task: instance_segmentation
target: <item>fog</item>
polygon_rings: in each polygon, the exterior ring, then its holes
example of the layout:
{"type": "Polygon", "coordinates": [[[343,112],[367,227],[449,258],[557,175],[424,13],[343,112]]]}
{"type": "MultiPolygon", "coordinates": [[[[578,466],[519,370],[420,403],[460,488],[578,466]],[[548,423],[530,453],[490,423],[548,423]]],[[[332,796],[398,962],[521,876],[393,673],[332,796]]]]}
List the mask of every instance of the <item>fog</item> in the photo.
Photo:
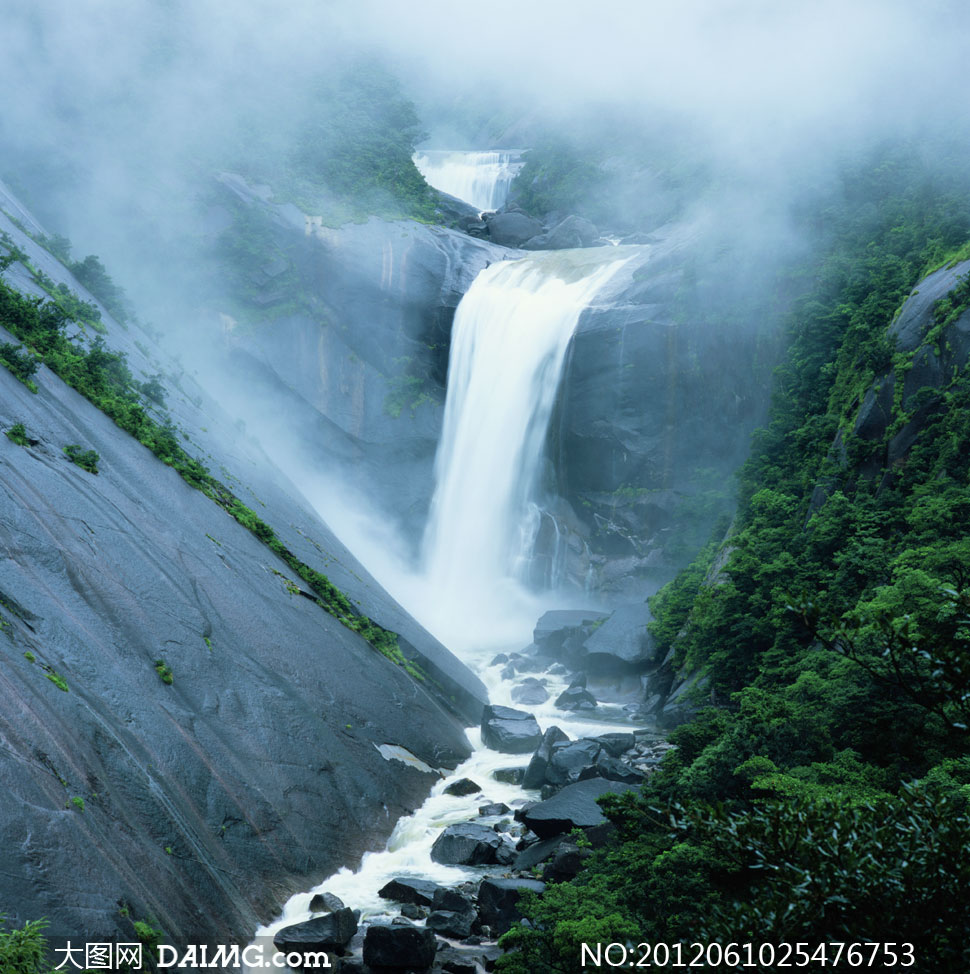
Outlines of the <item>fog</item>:
{"type": "MultiPolygon", "coordinates": [[[[316,115],[320,90],[360,57],[381,64],[399,79],[434,147],[520,147],[555,138],[606,157],[606,217],[649,232],[672,217],[691,222],[713,240],[730,241],[731,256],[720,270],[726,287],[753,287],[771,272],[765,263],[800,253],[812,245],[797,217],[797,204],[830,186],[842,164],[886,139],[919,143],[926,133],[966,132],[965,62],[970,40],[970,8],[957,1],[870,0],[639,2],[635,0],[539,0],[458,6],[451,0],[328,0],[232,0],[84,0],[71,4],[37,0],[6,4],[0,47],[0,171],[53,232],[71,237],[75,257],[97,252],[142,317],[150,318],[187,362],[205,370],[207,387],[251,423],[274,414],[274,402],[248,397],[200,346],[202,333],[219,339],[213,323],[213,293],[200,206],[219,170],[250,171],[261,180],[282,179],[300,132],[316,115]]],[[[300,456],[300,443],[265,421],[260,433],[283,465],[317,498],[339,496],[340,468],[322,469],[300,456]]],[[[366,547],[372,518],[332,510],[328,514],[353,528],[359,547],[366,547]]],[[[390,551],[398,540],[382,536],[370,547],[390,551]]]]}

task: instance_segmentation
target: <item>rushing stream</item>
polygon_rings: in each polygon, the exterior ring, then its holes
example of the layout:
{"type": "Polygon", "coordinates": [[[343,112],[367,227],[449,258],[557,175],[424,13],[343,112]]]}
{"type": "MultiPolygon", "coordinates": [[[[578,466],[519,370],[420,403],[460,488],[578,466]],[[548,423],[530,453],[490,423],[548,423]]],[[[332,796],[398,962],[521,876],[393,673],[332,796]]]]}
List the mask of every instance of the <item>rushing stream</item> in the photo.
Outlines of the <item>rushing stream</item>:
{"type": "MultiPolygon", "coordinates": [[[[520,580],[530,550],[529,511],[543,459],[543,447],[568,344],[582,312],[625,264],[644,257],[644,248],[610,248],[535,253],[519,260],[495,263],[480,274],[459,305],[453,330],[444,423],[435,466],[436,486],[424,544],[422,567],[403,589],[391,590],[414,615],[482,678],[492,703],[523,708],[512,700],[513,683],[501,677],[501,665],[491,662],[498,651],[518,651],[530,643],[537,616],[560,602],[552,592],[542,597],[526,591],[520,580]]],[[[283,927],[310,919],[309,903],[316,892],[331,892],[366,916],[396,916],[399,908],[376,894],[391,879],[402,875],[450,885],[494,871],[496,867],[443,866],[430,860],[431,845],[445,826],[477,818],[479,805],[502,801],[513,808],[539,795],[495,779],[495,770],[526,766],[531,755],[512,755],[481,748],[479,727],[467,731],[475,751],[465,763],[435,785],[419,810],[399,821],[384,850],[367,854],[358,870],[342,869],[310,891],[291,897],[281,917],[256,933],[267,941],[283,927]],[[449,782],[466,776],[482,786],[482,794],[459,797],[443,794],[449,782]]],[[[558,676],[542,673],[550,696],[544,704],[528,707],[544,730],[556,724],[573,739],[632,729],[620,707],[602,706],[581,716],[556,709],[553,703],[569,679],[561,666],[558,676]]]]}

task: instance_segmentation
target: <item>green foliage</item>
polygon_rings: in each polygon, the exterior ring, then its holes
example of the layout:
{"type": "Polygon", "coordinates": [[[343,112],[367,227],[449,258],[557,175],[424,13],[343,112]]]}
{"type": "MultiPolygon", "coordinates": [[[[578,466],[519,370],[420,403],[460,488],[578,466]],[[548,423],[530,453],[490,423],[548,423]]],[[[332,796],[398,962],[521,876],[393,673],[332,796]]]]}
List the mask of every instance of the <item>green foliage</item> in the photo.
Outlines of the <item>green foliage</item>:
{"type": "Polygon", "coordinates": [[[98,469],[97,465],[100,459],[99,454],[93,450],[82,450],[81,446],[77,444],[71,444],[64,447],[63,451],[71,462],[79,466],[83,469],[93,474],[98,474],[98,469]]]}
{"type": "Polygon", "coordinates": [[[135,934],[139,942],[143,944],[148,954],[157,960],[159,953],[158,948],[165,935],[163,931],[154,927],[150,921],[134,921],[133,925],[135,934]]]}
{"type": "MultiPolygon", "coordinates": [[[[787,358],[778,371],[769,427],[757,433],[744,471],[735,530],[721,547],[710,547],[651,601],[658,649],[705,673],[719,702],[670,734],[675,745],[639,795],[629,794],[603,801],[618,829],[616,843],[594,857],[567,894],[556,887],[527,912],[534,925],[510,938],[521,954],[507,962],[509,971],[574,970],[574,943],[564,937],[574,919],[611,910],[643,940],[911,940],[922,971],[966,971],[970,910],[961,892],[970,877],[967,759],[970,689],[970,373],[914,398],[921,410],[918,437],[900,462],[888,467],[888,442],[916,413],[898,394],[885,436],[869,441],[850,435],[862,399],[876,378],[907,366],[887,338],[887,326],[926,268],[961,252],[970,236],[970,179],[962,162],[949,167],[940,152],[930,173],[921,153],[892,148],[867,168],[844,173],[840,195],[818,210],[826,247],[803,275],[810,285],[794,305],[787,358]]],[[[966,310],[970,286],[964,280],[933,311],[940,334],[966,310]]]]}
{"type": "Polygon", "coordinates": [[[85,802],[82,796],[73,796],[69,802],[69,806],[72,806],[82,813],[85,809],[85,802]]]}
{"type": "Polygon", "coordinates": [[[31,380],[38,368],[38,360],[27,351],[22,351],[22,346],[11,343],[0,343],[0,363],[33,392],[37,392],[36,384],[31,380]]]}
{"type": "Polygon", "coordinates": [[[65,692],[69,692],[69,687],[65,679],[52,669],[46,666],[46,678],[52,682],[59,689],[65,692]]]}
{"type": "Polygon", "coordinates": [[[552,139],[538,144],[527,153],[523,167],[516,179],[513,193],[515,201],[527,212],[539,218],[552,211],[565,213],[583,211],[583,204],[606,178],[598,162],[590,159],[590,154],[561,139],[552,139]]]}
{"type": "Polygon", "coordinates": [[[0,970],[5,974],[50,974],[51,968],[46,962],[47,942],[43,932],[50,924],[44,919],[29,921],[21,928],[10,930],[3,929],[6,925],[6,917],[0,913],[0,970]]]}
{"type": "Polygon", "coordinates": [[[170,686],[173,682],[173,674],[169,665],[162,659],[156,659],[153,664],[156,671],[163,683],[170,686]]]}
{"type": "Polygon", "coordinates": [[[373,212],[386,216],[409,216],[433,221],[437,196],[417,170],[412,159],[416,144],[425,138],[414,104],[403,94],[399,82],[375,60],[362,59],[343,72],[335,82],[320,80],[311,102],[311,111],[303,121],[291,163],[298,174],[311,185],[322,186],[357,213],[373,212]]]}
{"type": "Polygon", "coordinates": [[[25,427],[23,423],[19,422],[9,428],[6,432],[6,436],[13,442],[18,445],[25,447],[30,445],[30,440],[27,435],[25,427]]]}
{"type": "Polygon", "coordinates": [[[131,314],[123,289],[116,285],[97,256],[89,255],[82,260],[73,262],[68,265],[75,278],[102,303],[117,321],[124,324],[129,321],[131,314]]]}

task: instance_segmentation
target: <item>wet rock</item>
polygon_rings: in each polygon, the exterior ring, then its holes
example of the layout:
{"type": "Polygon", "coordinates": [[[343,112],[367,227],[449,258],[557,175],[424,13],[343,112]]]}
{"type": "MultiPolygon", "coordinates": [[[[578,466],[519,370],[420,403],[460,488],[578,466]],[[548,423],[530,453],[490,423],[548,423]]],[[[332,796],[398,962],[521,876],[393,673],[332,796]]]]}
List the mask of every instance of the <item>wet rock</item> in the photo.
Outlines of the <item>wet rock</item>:
{"type": "Polygon", "coordinates": [[[483,712],[481,727],[483,744],[488,748],[506,753],[519,754],[528,753],[534,750],[541,740],[541,730],[533,715],[527,712],[496,705],[487,705],[483,712]]]}
{"type": "Polygon", "coordinates": [[[309,907],[311,912],[334,912],[344,908],[345,904],[335,895],[328,892],[315,894],[311,900],[309,907]]]}
{"type": "Polygon", "coordinates": [[[427,907],[423,907],[410,903],[404,903],[401,908],[401,915],[411,920],[420,920],[426,918],[429,914],[427,907]]]}
{"type": "Polygon", "coordinates": [[[543,226],[539,221],[521,212],[487,213],[483,217],[487,226],[490,241],[504,246],[517,247],[543,231],[543,226]]]}
{"type": "Polygon", "coordinates": [[[646,626],[653,618],[646,603],[619,606],[603,624],[595,629],[585,642],[586,654],[585,664],[589,672],[596,674],[617,673],[645,666],[651,662],[656,650],[646,626]]]}
{"type": "Polygon", "coordinates": [[[449,785],[444,789],[444,793],[453,796],[460,797],[481,792],[482,788],[476,783],[470,779],[466,778],[462,778],[449,785]]]}
{"type": "Polygon", "coordinates": [[[538,679],[530,678],[512,689],[511,695],[514,702],[526,705],[539,705],[549,699],[549,693],[538,679]]]}
{"type": "Polygon", "coordinates": [[[551,757],[546,770],[545,779],[546,783],[558,786],[564,785],[578,780],[582,771],[594,765],[601,751],[601,746],[596,740],[582,739],[577,741],[553,745],[551,757]]]}
{"type": "Polygon", "coordinates": [[[476,907],[471,897],[467,896],[453,888],[443,887],[436,892],[433,902],[433,910],[438,911],[447,911],[461,913],[474,913],[476,907]]]}
{"type": "Polygon", "coordinates": [[[581,848],[566,837],[556,848],[551,859],[545,867],[542,874],[544,882],[562,882],[574,878],[578,873],[584,861],[592,854],[592,850],[588,848],[581,848]]]}
{"type": "Polygon", "coordinates": [[[479,807],[478,814],[483,817],[499,815],[504,815],[512,810],[504,803],[490,803],[479,807]]]}
{"type": "Polygon", "coordinates": [[[529,845],[518,853],[513,863],[513,868],[518,871],[528,871],[551,858],[562,843],[568,838],[564,835],[557,835],[550,838],[540,840],[529,845]]]}
{"type": "Polygon", "coordinates": [[[431,912],[426,921],[426,926],[442,936],[457,939],[461,939],[470,935],[475,918],[474,912],[459,912],[440,910],[436,910],[431,912]]]}
{"type": "Polygon", "coordinates": [[[592,766],[582,769],[578,776],[578,781],[598,777],[609,780],[634,784],[640,784],[643,780],[643,774],[624,762],[606,755],[600,755],[592,766]]]}
{"type": "Polygon", "coordinates": [[[569,740],[568,736],[559,727],[554,725],[545,732],[523,775],[522,787],[532,789],[540,788],[546,780],[546,769],[552,754],[553,746],[558,742],[569,740]]]}
{"type": "Polygon", "coordinates": [[[476,962],[481,953],[466,947],[456,947],[452,945],[443,945],[437,952],[435,959],[435,971],[440,971],[444,974],[477,974],[479,968],[476,962]]]}
{"type": "Polygon", "coordinates": [[[555,706],[560,709],[572,711],[589,710],[597,708],[597,702],[593,695],[581,687],[570,687],[561,693],[555,702],[555,706]]]}
{"type": "Polygon", "coordinates": [[[489,664],[491,666],[505,664],[509,662],[509,656],[504,653],[500,653],[493,657],[489,664]]]}
{"type": "Polygon", "coordinates": [[[520,767],[513,767],[511,768],[505,768],[495,769],[492,773],[493,779],[499,782],[515,785],[521,784],[524,773],[524,769],[520,767]]]}
{"type": "Polygon", "coordinates": [[[405,877],[399,877],[392,880],[379,890],[378,895],[382,898],[402,903],[408,903],[431,907],[435,892],[441,888],[437,884],[430,881],[405,877]]]}
{"type": "Polygon", "coordinates": [[[634,747],[636,742],[635,736],[631,733],[614,732],[609,734],[600,735],[595,738],[607,753],[612,757],[618,758],[626,751],[634,747]]]}
{"type": "Polygon", "coordinates": [[[589,221],[575,215],[569,215],[547,232],[539,234],[522,244],[525,249],[547,249],[551,250],[588,247],[593,245],[599,238],[599,230],[589,221]]]}
{"type": "Polygon", "coordinates": [[[543,614],[538,621],[533,633],[533,639],[540,652],[547,655],[556,655],[568,636],[580,633],[585,637],[583,630],[589,630],[596,621],[608,618],[608,613],[590,610],[552,610],[543,614]]]}
{"type": "Polygon", "coordinates": [[[436,940],[433,929],[416,927],[406,923],[389,925],[375,924],[368,927],[363,944],[363,960],[368,967],[380,969],[427,971],[435,960],[436,940]]]}
{"type": "Polygon", "coordinates": [[[545,883],[536,880],[520,879],[505,879],[486,877],[480,885],[478,902],[480,922],[489,926],[494,934],[506,932],[521,915],[517,905],[522,892],[526,890],[541,894],[545,888],[545,883]]]}
{"type": "Polygon", "coordinates": [[[607,822],[596,800],[601,794],[631,790],[636,786],[599,778],[595,778],[567,785],[553,797],[534,806],[522,813],[522,821],[540,837],[545,838],[570,831],[574,828],[586,828],[607,822]]]}
{"type": "Polygon", "coordinates": [[[486,826],[470,823],[460,823],[447,827],[438,837],[431,848],[431,857],[433,861],[443,864],[454,865],[480,865],[510,863],[515,853],[507,841],[486,826]]]}
{"type": "Polygon", "coordinates": [[[273,939],[274,946],[282,953],[317,951],[342,951],[351,940],[357,931],[358,923],[353,911],[346,907],[326,915],[314,918],[308,921],[286,927],[277,932],[273,939]]]}

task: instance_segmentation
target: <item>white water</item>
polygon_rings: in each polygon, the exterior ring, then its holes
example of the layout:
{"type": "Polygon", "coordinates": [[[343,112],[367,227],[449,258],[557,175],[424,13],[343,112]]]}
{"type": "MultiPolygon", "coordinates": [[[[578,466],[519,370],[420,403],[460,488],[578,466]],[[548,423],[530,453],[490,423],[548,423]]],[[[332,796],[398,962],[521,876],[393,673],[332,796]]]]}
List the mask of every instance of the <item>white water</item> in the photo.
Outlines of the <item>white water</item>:
{"type": "MultiPolygon", "coordinates": [[[[610,250],[542,252],[519,260],[493,264],[480,273],[458,307],[453,328],[444,423],[436,460],[436,486],[424,543],[425,577],[439,607],[432,629],[451,648],[463,646],[470,633],[495,632],[496,621],[506,618],[518,625],[508,606],[523,601],[520,581],[530,557],[535,530],[535,512],[530,508],[543,460],[543,447],[568,345],[581,313],[595,295],[631,256],[610,250]]],[[[534,605],[527,605],[531,623],[538,617],[534,605]]]]}
{"type": "Polygon", "coordinates": [[[483,151],[425,150],[415,154],[414,159],[415,164],[430,186],[471,204],[481,211],[490,211],[499,208],[506,200],[512,181],[521,169],[523,164],[518,151],[483,151]]]}
{"type": "MultiPolygon", "coordinates": [[[[625,263],[644,253],[643,248],[599,249],[536,253],[520,260],[493,264],[478,276],[458,307],[453,331],[444,426],[436,460],[436,487],[426,535],[423,572],[407,574],[388,562],[367,564],[386,588],[485,681],[491,702],[512,706],[512,684],[500,677],[501,666],[488,663],[498,649],[518,650],[531,641],[531,629],[550,601],[525,591],[516,574],[528,556],[534,508],[532,497],[542,460],[544,441],[568,345],[581,313],[625,263]]],[[[315,892],[331,892],[364,915],[397,914],[396,906],[377,897],[377,891],[395,876],[411,876],[450,885],[486,873],[489,868],[443,866],[430,860],[430,848],[443,827],[476,817],[478,807],[490,801],[514,805],[537,794],[495,780],[491,774],[498,768],[525,766],[532,755],[512,756],[481,748],[478,727],[467,731],[474,750],[466,762],[435,786],[419,810],[399,821],[383,851],[366,854],[357,871],[344,868],[307,893],[292,896],[279,919],[257,931],[256,938],[270,954],[272,935],[282,927],[310,919],[309,904],[315,892]],[[455,797],[442,794],[449,781],[467,776],[483,787],[481,795],[455,797]]],[[[594,716],[565,714],[553,705],[566,682],[546,674],[548,702],[531,708],[543,730],[556,723],[572,738],[630,729],[620,708],[600,706],[594,716]]],[[[378,546],[361,531],[356,543],[344,538],[365,562],[378,546]]]]}

